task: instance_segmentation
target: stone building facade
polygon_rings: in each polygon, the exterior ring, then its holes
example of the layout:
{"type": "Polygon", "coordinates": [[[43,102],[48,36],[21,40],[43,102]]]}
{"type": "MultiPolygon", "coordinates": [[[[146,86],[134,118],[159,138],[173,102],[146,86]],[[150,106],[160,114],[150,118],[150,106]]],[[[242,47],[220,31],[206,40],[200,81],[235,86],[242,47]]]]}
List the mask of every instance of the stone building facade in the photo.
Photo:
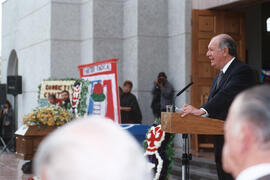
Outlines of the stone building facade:
{"type": "MultiPolygon", "coordinates": [[[[31,111],[37,104],[37,98],[38,86],[43,79],[56,78],[80,77],[76,66],[83,64],[111,58],[119,58],[119,83],[122,84],[124,80],[131,80],[134,84],[133,92],[137,95],[139,103],[143,112],[143,122],[151,124],[153,117],[150,107],[153,82],[159,71],[165,71],[176,90],[181,89],[189,80],[189,65],[190,17],[191,1],[167,0],[46,0],[33,0],[23,1],[17,0],[7,0],[3,5],[2,59],[3,82],[6,82],[6,75],[21,75],[23,79],[23,94],[17,96],[19,125],[23,115],[31,111]]],[[[188,101],[188,93],[178,99],[179,104],[188,101]]]]}
{"type": "MultiPolygon", "coordinates": [[[[154,121],[150,106],[152,97],[151,92],[154,80],[160,71],[166,72],[169,80],[173,85],[176,92],[190,82],[191,40],[191,15],[192,9],[208,9],[244,1],[238,0],[221,0],[217,1],[209,0],[37,0],[7,0],[2,5],[3,9],[2,36],[2,82],[6,83],[6,75],[21,75],[23,79],[23,94],[17,96],[17,108],[19,126],[23,115],[30,112],[37,104],[37,98],[38,86],[42,80],[50,78],[79,78],[79,73],[77,67],[79,65],[112,58],[118,58],[119,84],[122,84],[124,80],[131,80],[134,84],[133,92],[137,95],[143,116],[143,123],[150,124],[154,121]]],[[[176,105],[181,106],[185,103],[189,103],[189,90],[176,99],[176,105]]]]}

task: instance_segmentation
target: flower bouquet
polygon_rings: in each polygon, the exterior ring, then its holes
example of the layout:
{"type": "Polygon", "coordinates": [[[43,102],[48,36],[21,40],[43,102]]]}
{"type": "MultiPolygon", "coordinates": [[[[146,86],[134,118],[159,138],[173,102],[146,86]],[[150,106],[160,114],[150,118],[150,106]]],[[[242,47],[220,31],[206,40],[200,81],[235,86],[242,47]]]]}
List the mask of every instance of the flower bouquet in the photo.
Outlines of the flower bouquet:
{"type": "Polygon", "coordinates": [[[51,106],[39,107],[35,109],[27,115],[26,114],[23,118],[24,125],[25,124],[29,126],[59,126],[64,124],[70,121],[74,118],[73,114],[66,110],[58,106],[52,105],[51,106]]]}
{"type": "Polygon", "coordinates": [[[92,92],[91,97],[93,101],[93,114],[96,115],[105,115],[105,112],[107,112],[103,110],[106,108],[101,106],[104,106],[104,100],[106,99],[105,95],[103,91],[103,85],[99,82],[94,85],[93,94],[92,92]]]}

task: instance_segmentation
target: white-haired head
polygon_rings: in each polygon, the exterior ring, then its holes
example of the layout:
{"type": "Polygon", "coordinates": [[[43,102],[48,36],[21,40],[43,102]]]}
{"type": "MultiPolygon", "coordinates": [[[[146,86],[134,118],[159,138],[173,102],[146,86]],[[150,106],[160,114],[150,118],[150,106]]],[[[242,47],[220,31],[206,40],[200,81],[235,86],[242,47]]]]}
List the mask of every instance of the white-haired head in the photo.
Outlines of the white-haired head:
{"type": "Polygon", "coordinates": [[[147,161],[143,155],[142,149],[133,137],[110,120],[102,117],[94,116],[74,121],[57,129],[44,140],[39,147],[34,160],[34,168],[35,174],[41,176],[45,180],[76,180],[74,179],[83,180],[148,180],[152,179],[151,172],[147,165],[147,161]]]}
{"type": "Polygon", "coordinates": [[[244,91],[236,97],[230,108],[228,116],[225,122],[224,130],[225,134],[225,143],[223,149],[223,167],[225,171],[231,173],[235,178],[244,170],[252,166],[264,163],[270,163],[270,156],[269,158],[270,150],[270,100],[269,85],[263,85],[261,86],[257,86],[250,89],[244,91]]]}

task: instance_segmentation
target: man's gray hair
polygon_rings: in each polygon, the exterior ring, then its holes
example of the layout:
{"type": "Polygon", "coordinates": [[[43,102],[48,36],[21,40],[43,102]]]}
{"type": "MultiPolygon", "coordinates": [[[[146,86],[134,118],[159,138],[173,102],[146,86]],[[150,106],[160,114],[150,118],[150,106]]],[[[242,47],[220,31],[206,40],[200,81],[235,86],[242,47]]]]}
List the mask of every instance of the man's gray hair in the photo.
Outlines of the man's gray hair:
{"type": "Polygon", "coordinates": [[[40,145],[34,160],[34,170],[36,175],[45,175],[46,180],[148,180],[152,179],[151,171],[143,154],[142,148],[130,134],[114,123],[110,120],[102,117],[93,116],[74,121],[59,128],[47,137],[40,145]]]}
{"type": "Polygon", "coordinates": [[[270,139],[270,86],[268,85],[262,85],[247,90],[242,93],[239,95],[240,103],[239,109],[237,115],[241,120],[251,124],[254,128],[254,130],[257,136],[259,143],[263,144],[267,144],[268,148],[269,147],[270,139]]]}
{"type": "Polygon", "coordinates": [[[221,34],[219,35],[218,35],[220,39],[219,40],[219,48],[223,50],[224,48],[228,48],[229,54],[234,57],[237,57],[237,47],[235,42],[232,37],[226,34],[221,34]]]}

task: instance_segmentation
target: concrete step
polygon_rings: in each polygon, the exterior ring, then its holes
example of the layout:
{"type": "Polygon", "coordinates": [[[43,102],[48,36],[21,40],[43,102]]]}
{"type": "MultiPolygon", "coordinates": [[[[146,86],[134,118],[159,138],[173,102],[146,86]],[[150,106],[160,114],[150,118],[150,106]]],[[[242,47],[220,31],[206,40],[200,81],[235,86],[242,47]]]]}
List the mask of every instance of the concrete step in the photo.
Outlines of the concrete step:
{"type": "MultiPolygon", "coordinates": [[[[193,158],[190,162],[190,180],[217,180],[216,168],[215,163],[213,160],[208,160],[206,159],[193,157],[193,158]]],[[[182,162],[180,158],[175,158],[174,161],[173,169],[172,170],[170,180],[181,180],[182,172],[182,162]]]]}

